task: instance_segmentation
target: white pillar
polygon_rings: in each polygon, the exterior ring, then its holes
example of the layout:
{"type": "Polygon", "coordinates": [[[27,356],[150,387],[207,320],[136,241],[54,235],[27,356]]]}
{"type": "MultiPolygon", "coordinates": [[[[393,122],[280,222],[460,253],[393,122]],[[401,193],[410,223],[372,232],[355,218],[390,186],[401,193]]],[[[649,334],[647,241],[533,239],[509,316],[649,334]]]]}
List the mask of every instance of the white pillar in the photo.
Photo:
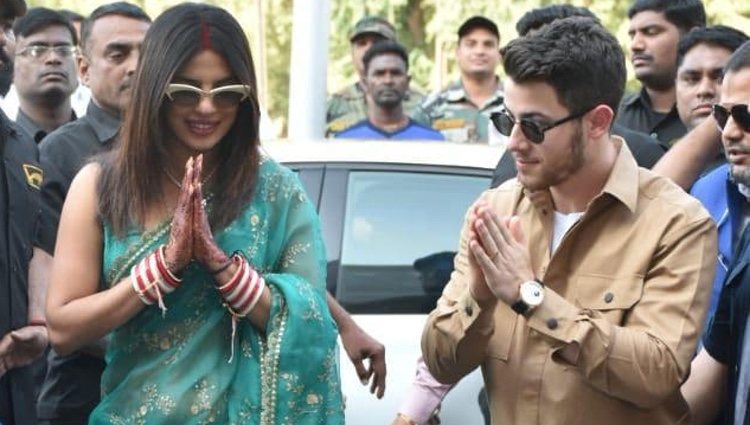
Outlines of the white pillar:
{"type": "Polygon", "coordinates": [[[298,140],[323,138],[325,129],[325,110],[330,19],[330,0],[295,0],[293,14],[289,101],[288,134],[290,140],[298,140]]]}

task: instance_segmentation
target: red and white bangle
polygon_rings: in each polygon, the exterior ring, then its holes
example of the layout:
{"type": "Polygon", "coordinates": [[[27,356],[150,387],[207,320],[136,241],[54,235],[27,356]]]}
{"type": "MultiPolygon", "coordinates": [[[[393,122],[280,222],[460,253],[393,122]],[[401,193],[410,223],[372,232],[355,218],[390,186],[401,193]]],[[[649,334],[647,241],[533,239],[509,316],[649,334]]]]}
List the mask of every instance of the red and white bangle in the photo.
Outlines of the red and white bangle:
{"type": "Polygon", "coordinates": [[[130,275],[131,283],[135,292],[144,304],[151,305],[158,302],[159,307],[164,311],[167,311],[163,303],[162,296],[171,293],[180,286],[182,280],[169,271],[164,258],[164,245],[160,245],[155,251],[148,255],[132,268],[130,275]]]}
{"type": "Polygon", "coordinates": [[[234,317],[244,317],[252,311],[259,301],[263,293],[265,286],[265,282],[258,272],[254,270],[242,256],[235,254],[232,258],[234,263],[238,265],[237,270],[230,280],[225,284],[217,288],[226,302],[228,308],[234,317]]]}

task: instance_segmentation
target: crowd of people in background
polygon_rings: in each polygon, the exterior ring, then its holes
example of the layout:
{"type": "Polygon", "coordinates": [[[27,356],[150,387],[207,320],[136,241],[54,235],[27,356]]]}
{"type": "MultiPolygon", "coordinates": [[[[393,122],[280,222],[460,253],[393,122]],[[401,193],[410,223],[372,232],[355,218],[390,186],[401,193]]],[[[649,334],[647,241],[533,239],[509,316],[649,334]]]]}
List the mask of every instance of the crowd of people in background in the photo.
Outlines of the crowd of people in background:
{"type": "MultiPolygon", "coordinates": [[[[394,26],[382,17],[366,16],[354,23],[349,38],[357,80],[327,99],[325,136],[332,139],[397,140],[495,145],[503,150],[490,186],[467,211],[452,275],[425,326],[414,379],[392,425],[438,424],[441,401],[466,374],[481,367],[486,385],[477,398],[488,424],[705,424],[750,425],[750,273],[750,105],[750,41],[743,28],[708,24],[701,0],[634,0],[628,10],[629,56],[590,10],[563,3],[527,11],[515,25],[519,37],[503,46],[497,25],[485,16],[470,16],[456,30],[458,79],[435,93],[423,93],[410,86],[408,51],[398,41],[394,26]],[[642,87],[625,95],[627,56],[642,87]]],[[[42,7],[28,8],[24,0],[0,0],[0,149],[3,156],[0,191],[0,425],[142,423],[340,424],[345,422],[336,343],[337,335],[360,379],[380,399],[385,391],[385,347],[366,333],[326,290],[324,249],[317,215],[295,175],[259,151],[261,114],[253,59],[244,30],[226,9],[185,2],[152,19],[137,5],[120,1],[102,5],[86,16],[42,7]]]]}

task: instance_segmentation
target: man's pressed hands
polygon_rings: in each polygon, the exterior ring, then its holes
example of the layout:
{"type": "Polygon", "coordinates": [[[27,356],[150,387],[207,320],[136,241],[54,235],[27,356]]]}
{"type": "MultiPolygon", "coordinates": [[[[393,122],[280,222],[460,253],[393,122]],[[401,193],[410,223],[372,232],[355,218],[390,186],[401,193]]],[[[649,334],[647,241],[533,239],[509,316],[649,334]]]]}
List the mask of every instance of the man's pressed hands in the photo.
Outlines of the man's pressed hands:
{"type": "Polygon", "coordinates": [[[485,204],[481,203],[474,207],[470,215],[469,248],[471,254],[469,259],[470,267],[474,268],[476,278],[472,280],[470,288],[472,295],[479,304],[486,304],[498,299],[510,305],[519,299],[519,288],[521,283],[534,279],[534,274],[531,267],[530,257],[526,244],[526,239],[517,216],[507,217],[500,217],[485,204]]]}

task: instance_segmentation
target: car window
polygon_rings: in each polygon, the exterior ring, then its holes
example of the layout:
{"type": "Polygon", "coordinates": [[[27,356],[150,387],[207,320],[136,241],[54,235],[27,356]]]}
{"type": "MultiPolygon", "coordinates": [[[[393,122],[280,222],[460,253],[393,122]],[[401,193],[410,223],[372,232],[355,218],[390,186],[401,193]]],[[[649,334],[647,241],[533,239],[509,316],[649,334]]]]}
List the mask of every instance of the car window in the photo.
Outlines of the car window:
{"type": "Polygon", "coordinates": [[[413,313],[426,313],[432,310],[453,269],[453,258],[458,245],[459,234],[467,208],[489,184],[490,178],[485,176],[415,172],[351,171],[348,182],[341,257],[336,297],[351,313],[370,314],[413,313]]]}

